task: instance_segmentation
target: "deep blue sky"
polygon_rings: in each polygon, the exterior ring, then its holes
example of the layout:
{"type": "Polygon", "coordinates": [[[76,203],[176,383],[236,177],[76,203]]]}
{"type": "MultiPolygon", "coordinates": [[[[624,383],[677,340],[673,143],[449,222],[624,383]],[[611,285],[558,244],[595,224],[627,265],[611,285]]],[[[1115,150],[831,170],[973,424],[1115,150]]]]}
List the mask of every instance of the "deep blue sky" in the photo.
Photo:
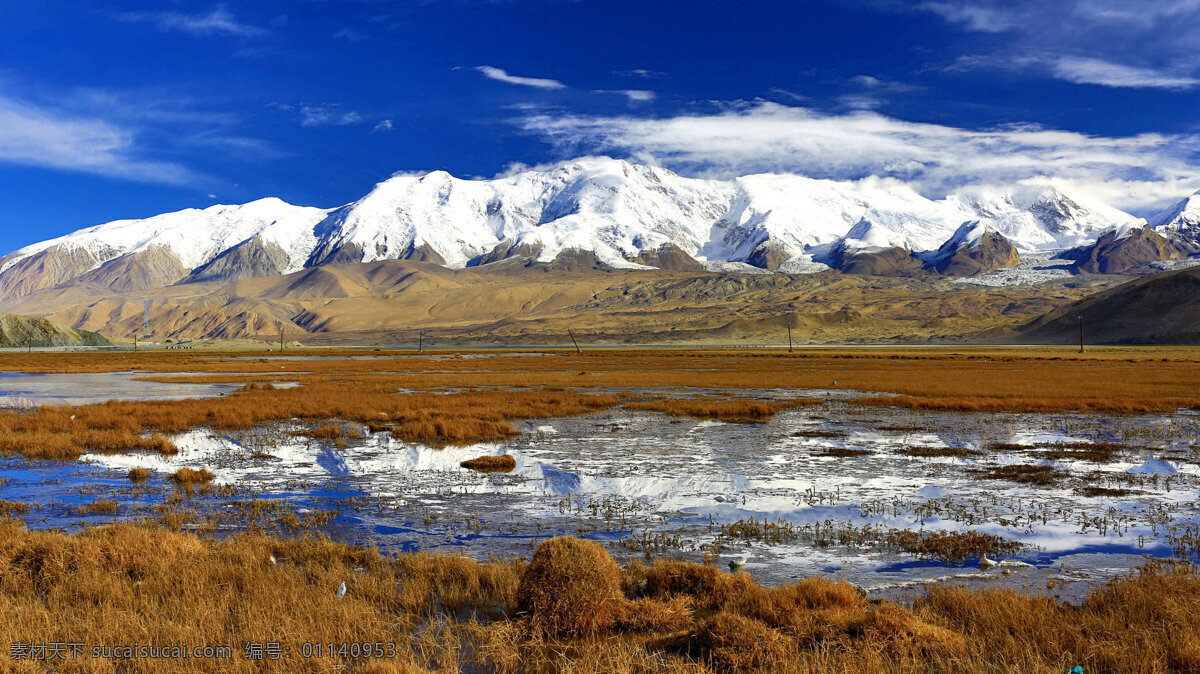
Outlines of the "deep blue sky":
{"type": "Polygon", "coordinates": [[[403,0],[155,3],[27,0],[0,5],[0,250],[12,248],[107,220],[275,196],[297,204],[331,207],[356,199],[394,172],[445,169],[459,176],[492,176],[520,165],[546,164],[583,154],[609,154],[657,162],[684,174],[727,176],[769,169],[848,179],[874,175],[898,176],[934,197],[965,184],[1055,180],[1142,214],[1200,188],[1200,1],[958,0],[920,2],[881,0],[637,0],[403,0]]]}

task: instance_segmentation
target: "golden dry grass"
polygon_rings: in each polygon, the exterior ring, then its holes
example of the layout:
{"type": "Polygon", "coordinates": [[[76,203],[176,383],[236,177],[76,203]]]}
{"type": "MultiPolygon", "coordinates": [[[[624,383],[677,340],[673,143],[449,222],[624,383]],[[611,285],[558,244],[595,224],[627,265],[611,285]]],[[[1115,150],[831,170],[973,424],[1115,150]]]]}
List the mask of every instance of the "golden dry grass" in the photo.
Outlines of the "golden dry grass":
{"type": "Polygon", "coordinates": [[[128,475],[128,479],[132,482],[138,483],[147,480],[150,475],[150,471],[143,467],[136,467],[129,470],[128,475]]]}
{"type": "Polygon", "coordinates": [[[621,569],[599,543],[569,537],[558,537],[540,544],[522,578],[517,593],[517,610],[527,615],[530,624],[534,630],[549,636],[573,636],[593,634],[614,627],[624,608],[625,598],[621,592],[621,569]]]}
{"type": "MultiPolygon", "coordinates": [[[[518,434],[510,419],[578,414],[615,405],[618,401],[610,396],[583,395],[573,391],[522,390],[512,391],[470,391],[451,395],[399,394],[388,379],[370,381],[314,381],[302,387],[290,389],[254,389],[215,399],[111,402],[77,407],[48,407],[26,412],[0,412],[0,453],[16,453],[35,458],[74,458],[87,451],[113,452],[142,450],[169,453],[177,450],[161,433],[181,432],[201,425],[221,429],[242,429],[269,422],[296,418],[319,421],[339,419],[388,424],[397,439],[437,443],[473,442],[509,439],[518,434]]],[[[306,432],[321,437],[362,437],[339,429],[334,423],[306,432]]]]}
{"type": "MultiPolygon", "coordinates": [[[[190,661],[184,667],[192,671],[457,671],[465,666],[499,672],[603,671],[644,672],[778,671],[785,672],[929,671],[1062,672],[1077,664],[1089,671],[1154,672],[1200,668],[1200,632],[1194,625],[1200,598],[1200,577],[1190,565],[1152,565],[1093,592],[1077,607],[1009,590],[973,591],[938,585],[908,608],[867,598],[847,583],[816,577],[774,589],[758,586],[747,576],[681,562],[635,563],[621,571],[596,544],[554,543],[528,566],[518,561],[477,562],[462,557],[407,554],[387,558],[375,551],[317,539],[279,540],[252,533],[217,541],[140,525],[108,525],[73,534],[27,531],[19,522],[0,520],[0,632],[13,642],[77,642],[89,645],[176,644],[232,646],[233,658],[190,661]],[[305,641],[396,644],[393,657],[380,659],[298,658],[305,641]],[[289,655],[278,662],[246,660],[242,643],[278,641],[289,655]],[[335,590],[345,581],[347,594],[339,599],[335,590]],[[576,636],[550,636],[548,632],[582,633],[576,636]]],[[[60,671],[178,671],[178,661],[117,662],[87,659],[64,663],[60,671]]],[[[0,669],[38,670],[13,661],[8,647],[0,650],[0,669]]]]}
{"type": "Polygon", "coordinates": [[[663,412],[670,415],[744,422],[758,422],[767,420],[785,407],[819,403],[819,399],[805,398],[792,400],[785,403],[741,399],[727,400],[699,399],[662,399],[630,403],[626,406],[631,409],[663,412]]]}
{"type": "MultiPolygon", "coordinates": [[[[515,419],[578,414],[620,403],[606,392],[612,388],[801,389],[840,388],[885,395],[863,395],[859,403],[938,410],[1152,412],[1200,406],[1194,383],[1200,378],[1200,350],[1192,348],[1098,348],[1080,356],[1066,349],[963,348],[949,349],[810,349],[792,354],[775,350],[614,350],[515,358],[493,351],[471,360],[444,353],[430,358],[381,352],[378,359],[348,359],[361,351],[306,351],[329,359],[290,361],[244,358],[244,353],[199,352],[0,354],[0,369],[34,372],[94,372],[142,369],[150,379],[158,372],[193,372],[191,377],[171,377],[171,382],[230,382],[243,384],[235,395],[192,401],[133,402],[0,413],[0,451],[42,458],[71,458],[88,451],[173,451],[168,442],[152,436],[198,427],[239,428],[294,418],[316,422],[351,421],[390,431],[399,439],[443,444],[510,439],[519,433],[510,422],[515,419]],[[297,388],[275,388],[270,381],[298,381],[297,388]],[[428,393],[438,389],[456,389],[444,396],[428,393]],[[603,395],[586,395],[594,387],[606,390],[603,395]],[[403,388],[427,393],[400,393],[403,388]]],[[[683,400],[670,397],[630,402],[631,407],[682,415],[752,421],[768,419],[782,404],[742,398],[683,400]]]]}
{"type": "Polygon", "coordinates": [[[76,514],[116,514],[120,509],[118,501],[114,499],[105,499],[81,505],[76,508],[76,514]]]}
{"type": "Polygon", "coordinates": [[[21,501],[4,500],[0,500],[0,517],[9,517],[15,515],[20,515],[26,513],[30,508],[29,504],[21,501]]]}
{"type": "Polygon", "coordinates": [[[214,473],[206,468],[195,469],[184,467],[175,471],[172,475],[172,481],[179,486],[189,489],[196,485],[202,485],[212,481],[215,477],[214,473]]]}

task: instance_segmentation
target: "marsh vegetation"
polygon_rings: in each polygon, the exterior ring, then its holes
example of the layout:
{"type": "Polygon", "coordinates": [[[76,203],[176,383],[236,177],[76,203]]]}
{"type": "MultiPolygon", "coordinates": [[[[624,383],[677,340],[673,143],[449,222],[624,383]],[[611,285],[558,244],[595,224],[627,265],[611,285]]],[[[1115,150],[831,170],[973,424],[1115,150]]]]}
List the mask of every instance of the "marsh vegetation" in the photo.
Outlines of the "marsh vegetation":
{"type": "MultiPolygon", "coordinates": [[[[125,590],[166,620],[172,600],[147,596],[147,579],[162,573],[161,584],[226,582],[244,588],[258,581],[258,557],[273,555],[279,598],[351,588],[344,600],[278,610],[317,639],[345,640],[317,611],[328,611],[364,634],[403,635],[402,655],[387,661],[340,661],[351,669],[557,671],[567,664],[582,671],[971,668],[1047,670],[1074,664],[1131,671],[1192,666],[1180,607],[1147,614],[1148,667],[1097,632],[1160,591],[1194,597],[1196,580],[1189,566],[1200,548],[1200,421],[1188,379],[1200,371],[1191,351],[1099,350],[1081,359],[1041,351],[816,351],[808,353],[686,351],[549,354],[515,359],[498,354],[320,354],[319,359],[255,359],[219,354],[63,354],[63,362],[0,353],[2,366],[104,372],[140,367],[139,377],[230,387],[226,396],[188,401],[145,400],[0,412],[0,516],[15,520],[5,534],[15,545],[56,552],[10,560],[6,599],[25,607],[12,626],[29,631],[52,597],[22,567],[77,569],[69,550],[130,544],[187,548],[179,569],[160,569],[143,560],[125,590]],[[593,595],[548,605],[534,597],[575,597],[560,583],[562,567],[589,570],[593,595]],[[1047,626],[1050,645],[1021,649],[1001,637],[1025,621],[1047,626]],[[535,565],[539,542],[567,537],[594,544],[557,543],[535,565]],[[1018,608],[996,615],[997,600],[1018,608]]],[[[213,611],[247,616],[234,632],[206,618],[175,627],[191,639],[245,640],[257,623],[235,599],[221,598],[213,611]]],[[[68,614],[88,634],[107,639],[166,634],[121,623],[119,601],[102,617],[97,607],[68,614]]],[[[53,601],[70,601],[64,585],[53,601]]]]}

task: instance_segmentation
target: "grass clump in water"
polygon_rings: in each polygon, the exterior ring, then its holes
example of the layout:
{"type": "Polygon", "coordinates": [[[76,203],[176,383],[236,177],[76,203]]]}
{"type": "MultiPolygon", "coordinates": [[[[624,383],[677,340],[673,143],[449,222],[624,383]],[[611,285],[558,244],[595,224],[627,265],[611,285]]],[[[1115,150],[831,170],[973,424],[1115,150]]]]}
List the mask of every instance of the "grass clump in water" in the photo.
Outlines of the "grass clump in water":
{"type": "Polygon", "coordinates": [[[214,479],[216,475],[206,468],[194,469],[185,467],[179,469],[172,474],[172,479],[175,484],[190,490],[193,486],[206,484],[214,479]]]}
{"type": "Polygon", "coordinates": [[[975,473],[979,479],[1000,480],[1043,487],[1058,485],[1068,477],[1068,473],[1057,469],[1052,466],[1013,464],[1009,465],[996,467],[975,473]]]}
{"type": "Polygon", "coordinates": [[[843,458],[851,458],[868,456],[872,454],[870,450],[847,448],[826,448],[825,450],[815,455],[817,456],[843,458]]]}
{"type": "Polygon", "coordinates": [[[460,462],[461,467],[483,473],[510,472],[516,468],[516,459],[511,455],[500,455],[498,456],[484,456],[460,462]]]}
{"type": "Polygon", "coordinates": [[[888,532],[885,544],[888,548],[901,550],[919,557],[933,559],[951,564],[960,563],[972,557],[980,557],[985,555],[1000,556],[1010,556],[1021,550],[1021,544],[1000,536],[985,534],[975,531],[950,531],[922,532],[894,529],[888,532]]]}
{"type": "Polygon", "coordinates": [[[81,505],[76,508],[76,513],[81,515],[88,514],[116,514],[120,510],[118,501],[113,499],[96,501],[81,505]]]}
{"type": "Polygon", "coordinates": [[[799,431],[792,433],[793,437],[814,438],[829,438],[844,437],[846,433],[831,431],[799,431]]]}
{"type": "Polygon", "coordinates": [[[1082,460],[1097,463],[1106,463],[1112,461],[1123,448],[1121,444],[1111,443],[1058,443],[1049,446],[1047,450],[1040,452],[1040,455],[1048,459],[1061,460],[1082,460]]]}
{"type": "Polygon", "coordinates": [[[143,482],[148,479],[150,475],[150,471],[143,467],[136,467],[129,470],[128,474],[128,478],[131,482],[138,483],[143,482]]]}
{"type": "Polygon", "coordinates": [[[15,515],[21,515],[27,513],[30,508],[29,504],[20,501],[4,500],[0,500],[0,517],[11,517],[15,515]]]}
{"type": "Polygon", "coordinates": [[[914,457],[925,458],[947,457],[964,458],[981,455],[978,451],[966,448],[952,447],[934,447],[912,446],[902,448],[896,451],[901,454],[914,457]]]}

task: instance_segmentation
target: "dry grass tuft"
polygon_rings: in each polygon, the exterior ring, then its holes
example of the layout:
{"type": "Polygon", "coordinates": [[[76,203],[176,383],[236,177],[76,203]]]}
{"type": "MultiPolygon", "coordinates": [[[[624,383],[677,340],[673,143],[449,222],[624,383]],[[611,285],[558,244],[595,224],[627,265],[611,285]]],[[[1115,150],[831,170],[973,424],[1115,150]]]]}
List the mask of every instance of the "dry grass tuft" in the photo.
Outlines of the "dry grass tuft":
{"type": "Polygon", "coordinates": [[[971,449],[950,447],[932,447],[912,446],[899,449],[898,453],[909,456],[924,458],[947,457],[963,458],[979,456],[980,452],[971,449]]]}
{"type": "Polygon", "coordinates": [[[621,593],[621,570],[599,543],[568,537],[560,537],[541,542],[521,580],[517,595],[519,610],[528,614],[531,626],[537,632],[548,635],[584,635],[611,628],[624,613],[625,598],[621,593]]]}
{"type": "Polygon", "coordinates": [[[815,456],[843,458],[851,458],[868,456],[872,454],[870,450],[847,448],[827,448],[822,451],[815,454],[815,456]]]}
{"type": "Polygon", "coordinates": [[[132,482],[139,483],[148,479],[150,475],[150,471],[143,467],[136,467],[129,470],[128,475],[128,479],[132,482]]]}
{"type": "Polygon", "coordinates": [[[936,656],[961,656],[967,652],[966,640],[961,634],[949,629],[928,623],[907,609],[896,605],[884,604],[866,612],[861,620],[850,626],[848,633],[860,642],[868,643],[892,657],[903,656],[928,658],[936,656]]]}
{"type": "Polygon", "coordinates": [[[1120,488],[1110,488],[1091,486],[1086,486],[1076,490],[1077,494],[1087,497],[1107,497],[1114,498],[1123,497],[1139,493],[1135,490],[1120,488]]]}
{"type": "Polygon", "coordinates": [[[178,448],[172,441],[160,434],[156,433],[149,437],[141,447],[145,450],[156,451],[164,455],[172,455],[178,453],[178,448]]]}
{"type": "Polygon", "coordinates": [[[885,540],[887,547],[910,553],[919,557],[934,559],[948,563],[958,563],[972,557],[979,557],[984,555],[1001,556],[1010,556],[1021,550],[1021,544],[997,535],[985,534],[975,531],[918,531],[892,529],[885,540]]]}
{"type": "Polygon", "coordinates": [[[22,501],[0,500],[0,518],[6,517],[10,517],[27,513],[30,508],[29,504],[22,501]]]}
{"type": "Polygon", "coordinates": [[[978,479],[1001,480],[1037,486],[1053,486],[1059,484],[1068,477],[1068,473],[1057,469],[1052,466],[1012,464],[976,472],[978,479]]]}
{"type": "Polygon", "coordinates": [[[76,508],[76,513],[81,515],[84,514],[115,514],[119,512],[119,504],[117,500],[113,499],[96,501],[81,505],[76,508]]]}
{"type": "Polygon", "coordinates": [[[684,628],[691,622],[693,601],[688,597],[682,596],[664,600],[645,598],[623,602],[615,623],[618,629],[635,632],[672,632],[684,628]]]}
{"type": "Polygon", "coordinates": [[[460,462],[461,467],[484,473],[505,472],[510,472],[515,469],[517,464],[515,458],[510,454],[495,456],[484,456],[460,462]]]}
{"type": "Polygon", "coordinates": [[[626,587],[631,595],[666,600],[678,596],[685,596],[691,599],[697,609],[704,610],[718,608],[754,583],[747,574],[728,575],[715,568],[691,563],[669,560],[662,560],[649,567],[633,562],[627,569],[626,587]]]}
{"type": "Polygon", "coordinates": [[[206,468],[194,469],[185,467],[179,469],[172,474],[172,479],[175,484],[190,489],[194,486],[206,484],[214,479],[216,475],[206,468]]]}
{"type": "Polygon", "coordinates": [[[722,612],[700,624],[696,630],[694,639],[696,644],[713,668],[719,671],[740,671],[777,666],[787,658],[790,649],[784,637],[760,621],[734,614],[722,612]]]}
{"type": "Polygon", "coordinates": [[[1060,443],[1052,445],[1048,449],[1039,453],[1044,458],[1058,460],[1081,460],[1099,463],[1106,463],[1112,461],[1123,448],[1121,444],[1111,443],[1060,443]]]}
{"type": "Polygon", "coordinates": [[[297,434],[313,439],[322,440],[329,440],[340,439],[343,435],[341,427],[335,423],[328,423],[317,427],[297,432],[297,434]]]}

